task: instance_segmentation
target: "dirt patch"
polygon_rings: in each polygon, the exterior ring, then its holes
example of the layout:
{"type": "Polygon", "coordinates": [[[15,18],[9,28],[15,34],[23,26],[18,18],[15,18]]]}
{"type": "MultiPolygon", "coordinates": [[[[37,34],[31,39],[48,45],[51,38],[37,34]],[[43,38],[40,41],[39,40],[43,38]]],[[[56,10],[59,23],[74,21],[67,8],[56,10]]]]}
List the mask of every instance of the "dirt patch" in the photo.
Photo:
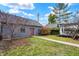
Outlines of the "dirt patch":
{"type": "Polygon", "coordinates": [[[25,39],[18,39],[16,40],[12,40],[12,46],[11,44],[10,49],[17,48],[15,47],[21,46],[25,46],[26,45],[27,46],[32,44],[27,40],[25,39]]]}
{"type": "Polygon", "coordinates": [[[13,49],[20,46],[27,46],[32,44],[26,39],[16,39],[7,41],[5,40],[6,41],[1,41],[2,45],[1,43],[0,50],[1,52],[4,51],[11,49],[13,49]]]}

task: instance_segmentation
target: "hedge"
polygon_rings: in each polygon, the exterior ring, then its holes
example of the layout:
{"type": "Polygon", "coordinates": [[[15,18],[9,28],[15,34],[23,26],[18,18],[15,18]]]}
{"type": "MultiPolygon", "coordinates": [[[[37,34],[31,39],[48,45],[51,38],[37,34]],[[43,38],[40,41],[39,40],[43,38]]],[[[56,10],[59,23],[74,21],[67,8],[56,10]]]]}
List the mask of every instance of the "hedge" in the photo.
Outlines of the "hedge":
{"type": "Polygon", "coordinates": [[[51,28],[51,33],[49,34],[55,35],[59,35],[59,33],[60,29],[58,28],[53,28],[52,30],[51,28]]]}
{"type": "Polygon", "coordinates": [[[40,34],[43,35],[50,35],[48,34],[53,35],[58,35],[59,33],[59,28],[54,28],[52,29],[44,27],[40,30],[40,34]]]}

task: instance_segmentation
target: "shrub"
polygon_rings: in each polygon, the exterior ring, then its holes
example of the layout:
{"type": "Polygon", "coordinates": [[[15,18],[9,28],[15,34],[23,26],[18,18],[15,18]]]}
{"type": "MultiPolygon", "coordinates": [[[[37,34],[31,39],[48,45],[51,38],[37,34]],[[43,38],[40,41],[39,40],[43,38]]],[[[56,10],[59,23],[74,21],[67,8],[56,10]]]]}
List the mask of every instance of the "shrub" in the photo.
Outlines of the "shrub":
{"type": "Polygon", "coordinates": [[[40,31],[40,34],[43,35],[50,35],[48,34],[53,35],[58,35],[59,33],[59,28],[53,28],[51,29],[46,27],[42,27],[40,31]]]}
{"type": "Polygon", "coordinates": [[[51,30],[50,34],[54,35],[58,35],[59,33],[59,28],[55,28],[51,29],[51,30]]]}
{"type": "Polygon", "coordinates": [[[46,35],[50,34],[50,29],[45,27],[42,27],[40,31],[41,36],[42,35],[46,35]]]}

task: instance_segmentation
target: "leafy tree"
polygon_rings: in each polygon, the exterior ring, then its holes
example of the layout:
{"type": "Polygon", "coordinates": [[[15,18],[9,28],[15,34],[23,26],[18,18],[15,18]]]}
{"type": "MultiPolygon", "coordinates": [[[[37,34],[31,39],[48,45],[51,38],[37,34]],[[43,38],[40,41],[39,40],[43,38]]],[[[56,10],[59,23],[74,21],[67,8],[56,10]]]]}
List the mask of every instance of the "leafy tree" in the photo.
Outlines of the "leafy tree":
{"type": "Polygon", "coordinates": [[[49,24],[56,23],[56,20],[55,20],[57,16],[55,15],[50,14],[48,17],[49,24]]]}
{"type": "MultiPolygon", "coordinates": [[[[58,3],[53,7],[53,11],[57,17],[57,19],[59,22],[60,24],[61,22],[61,20],[66,20],[67,19],[71,17],[69,16],[73,13],[71,12],[69,12],[69,4],[59,3],[58,3]]],[[[68,21],[69,20],[67,20],[67,21],[68,21]]]]}

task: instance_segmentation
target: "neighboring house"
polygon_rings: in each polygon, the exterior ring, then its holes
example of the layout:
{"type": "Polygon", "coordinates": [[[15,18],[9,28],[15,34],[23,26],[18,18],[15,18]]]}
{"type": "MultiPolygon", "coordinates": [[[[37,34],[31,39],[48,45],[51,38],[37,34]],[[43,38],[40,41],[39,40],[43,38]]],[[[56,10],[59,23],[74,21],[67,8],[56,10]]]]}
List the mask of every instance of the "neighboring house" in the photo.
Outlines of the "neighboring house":
{"type": "Polygon", "coordinates": [[[47,24],[46,27],[49,28],[50,34],[54,35],[58,35],[59,33],[59,25],[56,23],[52,24],[47,24]]]}
{"type": "Polygon", "coordinates": [[[61,24],[59,25],[60,29],[60,35],[71,36],[73,36],[75,33],[77,29],[78,31],[79,27],[79,24],[77,23],[67,23],[65,24],[61,24]]]}
{"type": "Polygon", "coordinates": [[[0,40],[2,38],[4,40],[10,39],[11,37],[14,38],[21,38],[28,37],[34,35],[38,35],[39,34],[39,30],[40,30],[42,25],[39,23],[37,21],[25,18],[24,18],[17,16],[6,13],[2,12],[0,12],[0,40]]]}
{"type": "Polygon", "coordinates": [[[57,28],[58,26],[58,24],[47,24],[46,27],[49,28],[54,29],[52,28],[57,28]]]}

